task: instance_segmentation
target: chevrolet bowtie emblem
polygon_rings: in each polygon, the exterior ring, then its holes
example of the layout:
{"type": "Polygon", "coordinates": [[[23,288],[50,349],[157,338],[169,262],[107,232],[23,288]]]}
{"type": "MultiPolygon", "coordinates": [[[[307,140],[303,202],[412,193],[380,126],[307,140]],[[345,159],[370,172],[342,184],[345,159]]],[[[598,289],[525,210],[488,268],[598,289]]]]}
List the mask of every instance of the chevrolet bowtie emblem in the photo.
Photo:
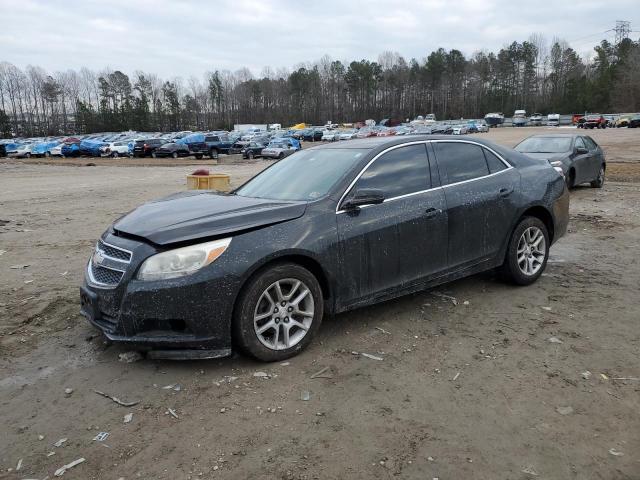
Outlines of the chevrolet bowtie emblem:
{"type": "Polygon", "coordinates": [[[104,259],[104,257],[100,251],[96,251],[93,256],[93,263],[97,265],[101,265],[103,263],[104,259]]]}

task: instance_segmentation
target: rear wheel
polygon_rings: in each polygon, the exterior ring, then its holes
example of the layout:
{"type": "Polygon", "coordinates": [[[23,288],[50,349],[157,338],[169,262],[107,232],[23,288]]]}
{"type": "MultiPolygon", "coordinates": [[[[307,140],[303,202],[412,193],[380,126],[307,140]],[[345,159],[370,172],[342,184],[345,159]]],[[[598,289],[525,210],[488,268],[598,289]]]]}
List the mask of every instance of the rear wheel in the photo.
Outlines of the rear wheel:
{"type": "Polygon", "coordinates": [[[283,159],[284,157],[284,153],[282,152],[278,155],[278,159],[283,159]]]}
{"type": "Polygon", "coordinates": [[[283,263],[266,268],[255,275],[248,283],[239,297],[234,315],[234,340],[244,352],[260,360],[269,362],[282,360],[295,355],[308,346],[321,324],[323,313],[323,299],[320,285],[313,274],[299,265],[291,263],[283,263]]]}
{"type": "Polygon", "coordinates": [[[195,158],[199,160],[203,158],[203,155],[201,154],[197,154],[196,153],[195,158]]]}
{"type": "Polygon", "coordinates": [[[514,230],[509,242],[504,262],[501,268],[502,273],[506,279],[518,285],[528,285],[536,281],[544,271],[548,258],[550,242],[548,232],[544,223],[536,217],[524,217],[514,230]]]}
{"type": "Polygon", "coordinates": [[[604,184],[605,180],[605,166],[601,164],[598,175],[595,180],[590,183],[591,187],[596,188],[602,188],[604,184]]]}
{"type": "Polygon", "coordinates": [[[252,159],[254,158],[254,154],[253,151],[249,151],[247,155],[248,159],[252,159]]]}
{"type": "Polygon", "coordinates": [[[119,157],[119,153],[117,152],[113,152],[111,156],[114,158],[118,158],[119,157]]]}
{"type": "Polygon", "coordinates": [[[153,158],[157,158],[157,156],[155,152],[153,152],[152,155],[153,158]]]}
{"type": "Polygon", "coordinates": [[[47,158],[51,156],[50,152],[48,151],[45,152],[45,157],[47,157],[47,158]]]}
{"type": "Polygon", "coordinates": [[[209,155],[211,159],[217,159],[218,157],[218,150],[214,148],[210,150],[209,155]]]}
{"type": "Polygon", "coordinates": [[[172,154],[172,158],[176,159],[177,157],[178,159],[178,154],[177,152],[173,152],[172,154]]]}

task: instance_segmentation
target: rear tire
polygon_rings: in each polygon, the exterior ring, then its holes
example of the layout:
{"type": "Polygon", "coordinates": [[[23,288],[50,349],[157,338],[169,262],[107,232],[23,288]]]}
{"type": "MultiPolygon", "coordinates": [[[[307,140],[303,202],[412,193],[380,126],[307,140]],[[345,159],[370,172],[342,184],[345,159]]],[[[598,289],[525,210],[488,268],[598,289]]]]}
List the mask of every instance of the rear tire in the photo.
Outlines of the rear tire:
{"type": "Polygon", "coordinates": [[[281,361],[297,354],[308,346],[319,329],[323,315],[323,299],[321,287],[314,275],[302,266],[292,263],[282,263],[269,266],[258,272],[247,282],[237,300],[233,321],[233,340],[243,352],[265,362],[281,361]],[[309,292],[292,307],[300,294],[304,292],[305,288],[309,292]],[[313,315],[303,316],[295,312],[296,309],[313,315]],[[292,344],[291,348],[286,348],[285,338],[292,344]],[[258,333],[258,329],[267,327],[262,333],[258,333]],[[279,291],[273,285],[282,285],[279,291]],[[299,281],[297,289],[292,288],[299,281]],[[291,290],[286,289],[290,284],[291,290]]]}
{"type": "Polygon", "coordinates": [[[218,157],[218,150],[216,149],[212,149],[211,151],[210,149],[209,155],[211,159],[217,159],[218,157]]]}
{"type": "Polygon", "coordinates": [[[602,188],[604,184],[605,180],[605,174],[606,170],[604,165],[601,165],[599,171],[598,176],[594,181],[590,182],[591,187],[596,188],[602,188]]]}
{"type": "Polygon", "coordinates": [[[517,285],[529,285],[536,281],[544,271],[548,260],[550,243],[548,231],[544,223],[536,217],[524,217],[514,230],[509,241],[503,265],[499,268],[503,277],[508,281],[517,285]]]}
{"type": "Polygon", "coordinates": [[[173,152],[172,154],[172,158],[176,159],[178,158],[178,154],[177,152],[173,152]]]}
{"type": "Polygon", "coordinates": [[[251,160],[254,159],[254,155],[253,151],[249,151],[247,155],[247,158],[251,160]]]}
{"type": "Polygon", "coordinates": [[[157,156],[155,152],[154,152],[150,155],[154,158],[157,158],[157,156]]]}
{"type": "Polygon", "coordinates": [[[280,160],[284,158],[284,153],[281,152],[278,156],[279,161],[280,160]]]}
{"type": "Polygon", "coordinates": [[[119,153],[117,152],[113,152],[111,156],[114,158],[118,158],[119,157],[119,153]]]}

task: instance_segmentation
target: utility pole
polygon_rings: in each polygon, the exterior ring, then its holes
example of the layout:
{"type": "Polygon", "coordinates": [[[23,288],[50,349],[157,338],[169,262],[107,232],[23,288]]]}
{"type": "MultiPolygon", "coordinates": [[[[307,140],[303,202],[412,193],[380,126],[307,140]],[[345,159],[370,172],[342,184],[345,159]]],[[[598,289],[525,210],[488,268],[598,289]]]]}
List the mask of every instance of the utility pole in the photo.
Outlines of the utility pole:
{"type": "Polygon", "coordinates": [[[629,21],[617,20],[615,28],[615,44],[617,45],[621,42],[628,37],[631,30],[631,22],[629,21]]]}

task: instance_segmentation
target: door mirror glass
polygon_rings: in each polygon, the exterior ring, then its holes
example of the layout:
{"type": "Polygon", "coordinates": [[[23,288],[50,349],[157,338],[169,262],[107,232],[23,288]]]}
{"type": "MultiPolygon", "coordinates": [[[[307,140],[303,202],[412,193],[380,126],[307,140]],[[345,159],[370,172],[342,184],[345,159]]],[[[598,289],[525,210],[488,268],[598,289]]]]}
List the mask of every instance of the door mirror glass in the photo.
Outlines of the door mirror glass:
{"type": "Polygon", "coordinates": [[[360,206],[378,204],[383,203],[384,199],[384,195],[382,191],[377,189],[360,189],[355,191],[353,195],[343,203],[343,209],[348,210],[354,210],[360,207],[360,206]]]}
{"type": "Polygon", "coordinates": [[[589,152],[588,149],[587,149],[583,147],[577,147],[576,149],[576,153],[579,154],[587,154],[589,152]]]}

